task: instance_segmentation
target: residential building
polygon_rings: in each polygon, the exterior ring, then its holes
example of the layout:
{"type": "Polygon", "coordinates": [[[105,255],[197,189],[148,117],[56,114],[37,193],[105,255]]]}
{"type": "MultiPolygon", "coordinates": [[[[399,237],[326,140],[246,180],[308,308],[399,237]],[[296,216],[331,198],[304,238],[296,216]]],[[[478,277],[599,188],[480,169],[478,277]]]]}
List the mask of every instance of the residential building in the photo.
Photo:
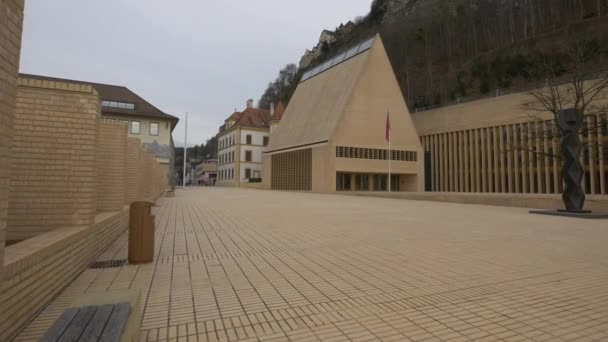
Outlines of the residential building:
{"type": "Polygon", "coordinates": [[[198,162],[194,164],[194,170],[196,184],[206,186],[215,186],[217,179],[217,159],[212,159],[208,160],[203,160],[198,162]]]}
{"type": "Polygon", "coordinates": [[[341,53],[305,73],[292,98],[278,127],[274,129],[270,137],[270,144],[264,155],[264,187],[268,189],[296,191],[310,191],[328,193],[339,191],[387,191],[389,182],[393,191],[422,191],[424,183],[423,151],[419,138],[380,37],[376,36],[341,53]],[[392,129],[391,147],[385,139],[388,110],[392,129]],[[391,166],[391,180],[389,181],[389,159],[391,166]]]}
{"type": "Polygon", "coordinates": [[[173,173],[174,147],[172,137],[172,132],[178,123],[179,119],[162,111],[126,87],[122,86],[104,84],[35,75],[20,74],[21,77],[39,80],[43,82],[75,82],[92,86],[98,93],[101,99],[101,114],[103,118],[121,121],[128,123],[128,136],[138,138],[143,146],[152,154],[164,169],[171,184],[174,180],[173,173]]]}
{"type": "Polygon", "coordinates": [[[254,186],[262,182],[262,154],[269,141],[270,130],[272,122],[277,123],[283,115],[283,104],[277,104],[278,111],[254,108],[253,101],[248,99],[246,109],[241,112],[234,112],[220,128],[218,136],[218,178],[217,185],[222,186],[254,186]]]}

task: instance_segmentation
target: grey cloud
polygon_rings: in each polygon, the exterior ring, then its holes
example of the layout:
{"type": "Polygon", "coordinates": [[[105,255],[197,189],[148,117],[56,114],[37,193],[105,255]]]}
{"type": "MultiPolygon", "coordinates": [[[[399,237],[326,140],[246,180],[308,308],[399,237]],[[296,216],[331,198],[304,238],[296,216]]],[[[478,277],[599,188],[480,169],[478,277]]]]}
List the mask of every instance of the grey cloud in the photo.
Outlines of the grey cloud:
{"type": "MultiPolygon", "coordinates": [[[[27,0],[25,18],[21,66],[23,72],[127,86],[163,110],[181,118],[190,113],[189,142],[200,143],[217,133],[217,128],[235,108],[243,108],[247,98],[258,98],[266,86],[285,64],[297,62],[305,49],[313,46],[323,28],[331,29],[368,11],[371,0],[314,0],[302,1],[280,0],[237,0],[229,1],[189,0],[168,1],[164,0],[116,0],[96,1],[74,0],[27,0]]],[[[174,132],[175,141],[183,141],[183,120],[174,132]]]]}

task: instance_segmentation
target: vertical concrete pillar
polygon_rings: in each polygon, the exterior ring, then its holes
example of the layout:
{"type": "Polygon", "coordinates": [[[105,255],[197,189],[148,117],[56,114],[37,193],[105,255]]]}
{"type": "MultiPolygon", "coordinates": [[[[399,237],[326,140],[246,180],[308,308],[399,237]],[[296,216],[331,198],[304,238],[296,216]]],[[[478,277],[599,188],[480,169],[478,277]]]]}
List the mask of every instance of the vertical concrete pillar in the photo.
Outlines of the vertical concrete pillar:
{"type": "Polygon", "coordinates": [[[500,166],[499,161],[500,163],[499,139],[499,135],[497,127],[492,127],[492,150],[494,153],[494,192],[501,192],[500,183],[500,166]]]}
{"type": "Polygon", "coordinates": [[[514,192],[514,188],[513,167],[513,142],[512,129],[512,125],[506,125],[504,129],[505,129],[505,143],[504,148],[507,156],[506,161],[506,178],[507,186],[505,192],[512,193],[514,192]]]}
{"type": "Polygon", "coordinates": [[[555,156],[558,156],[560,152],[559,149],[559,143],[557,138],[558,134],[558,129],[556,125],[552,123],[552,135],[553,137],[551,141],[553,152],[554,157],[553,158],[553,167],[554,193],[561,193],[562,184],[561,175],[561,167],[560,160],[555,156]]]}
{"type": "Polygon", "coordinates": [[[495,192],[494,170],[493,147],[492,132],[492,128],[486,128],[487,148],[487,158],[488,174],[487,178],[488,184],[488,192],[495,192]]]}
{"type": "Polygon", "coordinates": [[[544,166],[543,161],[544,160],[542,152],[543,150],[542,145],[543,135],[542,126],[542,122],[533,122],[535,128],[536,138],[536,155],[534,156],[536,160],[536,171],[537,187],[538,193],[545,193],[544,186],[543,174],[543,170],[544,166]]]}
{"type": "Polygon", "coordinates": [[[541,123],[543,132],[542,137],[543,141],[544,163],[545,163],[544,168],[545,172],[544,176],[545,184],[545,193],[552,193],[551,188],[551,159],[549,147],[549,140],[551,135],[550,130],[549,121],[544,121],[546,122],[541,123]]]}
{"type": "Polygon", "coordinates": [[[450,163],[451,153],[449,147],[451,146],[450,141],[450,135],[449,133],[445,133],[443,134],[444,140],[444,144],[445,168],[444,172],[445,182],[445,190],[443,191],[450,192],[451,190],[451,183],[452,185],[450,170],[451,172],[451,161],[450,163]]]}
{"type": "Polygon", "coordinates": [[[464,134],[464,144],[465,156],[464,160],[465,168],[464,166],[465,180],[465,192],[471,192],[470,183],[470,176],[469,157],[471,154],[469,142],[469,130],[463,132],[464,134]]]}
{"type": "Polygon", "coordinates": [[[507,152],[505,148],[505,134],[506,126],[498,126],[499,150],[499,156],[500,165],[499,163],[500,173],[500,178],[501,192],[505,193],[507,192],[506,171],[507,167],[505,161],[507,152]]]}
{"type": "Polygon", "coordinates": [[[533,123],[527,123],[528,137],[526,146],[528,150],[529,173],[529,177],[530,193],[537,193],[537,188],[535,185],[535,177],[534,158],[535,158],[533,150],[534,149],[533,130],[533,123]]]}
{"type": "Polygon", "coordinates": [[[587,116],[587,138],[589,149],[589,156],[590,154],[589,162],[590,184],[590,194],[596,194],[597,184],[596,177],[597,179],[596,170],[596,163],[597,159],[596,157],[597,151],[594,137],[595,133],[594,127],[600,127],[595,122],[595,116],[587,116]]]}
{"type": "Polygon", "coordinates": [[[457,162],[458,162],[456,132],[451,132],[450,135],[451,136],[450,143],[451,166],[452,183],[451,190],[453,192],[458,192],[458,183],[457,162]]]}
{"type": "Polygon", "coordinates": [[[511,155],[512,159],[513,168],[511,171],[510,179],[513,181],[513,187],[512,192],[517,193],[521,193],[523,192],[520,187],[520,177],[519,158],[520,154],[518,134],[517,130],[518,126],[515,124],[510,126],[510,147],[509,147],[512,151],[511,155]]]}
{"type": "Polygon", "coordinates": [[[488,150],[487,145],[487,128],[480,128],[481,138],[481,160],[482,188],[482,192],[488,192],[488,164],[487,159],[488,155],[487,150],[488,150]]]}
{"type": "Polygon", "coordinates": [[[438,135],[434,133],[433,138],[433,178],[434,176],[433,183],[433,191],[438,191],[439,185],[439,173],[440,171],[439,164],[438,145],[438,135]]]}
{"type": "Polygon", "coordinates": [[[519,145],[520,147],[518,152],[521,156],[521,173],[522,189],[522,193],[529,193],[528,180],[529,179],[528,174],[528,165],[529,165],[527,156],[528,154],[525,149],[527,146],[527,137],[526,133],[525,124],[518,124],[519,138],[519,145]]]}
{"type": "MultiPolygon", "coordinates": [[[[597,131],[597,147],[599,151],[604,151],[604,145],[603,141],[608,136],[608,132],[603,132],[603,116],[606,116],[606,114],[597,114],[596,117],[598,130],[597,131]]],[[[606,171],[605,160],[600,153],[599,163],[600,185],[600,194],[607,194],[606,175],[607,169],[606,171]]]]}
{"type": "Polygon", "coordinates": [[[474,132],[474,139],[475,161],[475,191],[478,192],[482,192],[481,183],[481,174],[480,169],[481,165],[480,160],[481,151],[480,140],[480,129],[475,129],[474,132]]]}
{"type": "Polygon", "coordinates": [[[465,191],[464,186],[464,132],[460,130],[457,134],[458,161],[459,179],[459,189],[458,187],[459,192],[463,192],[465,191]]]}
{"type": "Polygon", "coordinates": [[[440,180],[441,184],[440,187],[440,191],[445,192],[447,188],[446,183],[447,185],[446,172],[445,173],[447,161],[445,151],[445,135],[446,134],[442,133],[439,135],[440,145],[440,170],[441,168],[440,175],[440,180]]]}

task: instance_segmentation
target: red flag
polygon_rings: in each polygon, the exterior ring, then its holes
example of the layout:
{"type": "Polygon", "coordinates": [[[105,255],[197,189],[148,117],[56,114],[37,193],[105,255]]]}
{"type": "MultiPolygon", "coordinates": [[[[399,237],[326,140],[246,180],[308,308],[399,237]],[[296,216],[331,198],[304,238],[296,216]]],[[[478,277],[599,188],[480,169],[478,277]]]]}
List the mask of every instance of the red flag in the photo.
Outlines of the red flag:
{"type": "Polygon", "coordinates": [[[386,141],[390,143],[391,139],[391,132],[390,115],[388,111],[387,113],[386,126],[385,137],[386,141]]]}

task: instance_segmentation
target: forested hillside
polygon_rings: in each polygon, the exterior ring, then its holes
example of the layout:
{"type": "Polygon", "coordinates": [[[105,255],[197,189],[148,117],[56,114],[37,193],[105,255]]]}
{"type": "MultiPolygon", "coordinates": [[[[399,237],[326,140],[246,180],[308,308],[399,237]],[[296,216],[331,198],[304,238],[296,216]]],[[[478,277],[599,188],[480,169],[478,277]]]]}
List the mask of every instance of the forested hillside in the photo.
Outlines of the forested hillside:
{"type": "MultiPolygon", "coordinates": [[[[335,29],[336,42],[323,47],[321,55],[313,62],[312,66],[365,38],[379,32],[382,37],[405,98],[412,109],[445,104],[495,93],[529,88],[538,80],[533,77],[532,69],[550,59],[558,63],[566,47],[574,40],[587,40],[595,56],[587,66],[592,73],[605,66],[604,59],[608,52],[608,0],[377,0],[372,3],[370,14],[355,20],[355,25],[347,30],[335,29]]],[[[292,83],[275,83],[273,89],[265,94],[264,103],[269,103],[276,97],[287,103],[303,70],[298,70],[292,79],[292,83]]],[[[562,70],[565,76],[569,70],[562,70]]]]}

